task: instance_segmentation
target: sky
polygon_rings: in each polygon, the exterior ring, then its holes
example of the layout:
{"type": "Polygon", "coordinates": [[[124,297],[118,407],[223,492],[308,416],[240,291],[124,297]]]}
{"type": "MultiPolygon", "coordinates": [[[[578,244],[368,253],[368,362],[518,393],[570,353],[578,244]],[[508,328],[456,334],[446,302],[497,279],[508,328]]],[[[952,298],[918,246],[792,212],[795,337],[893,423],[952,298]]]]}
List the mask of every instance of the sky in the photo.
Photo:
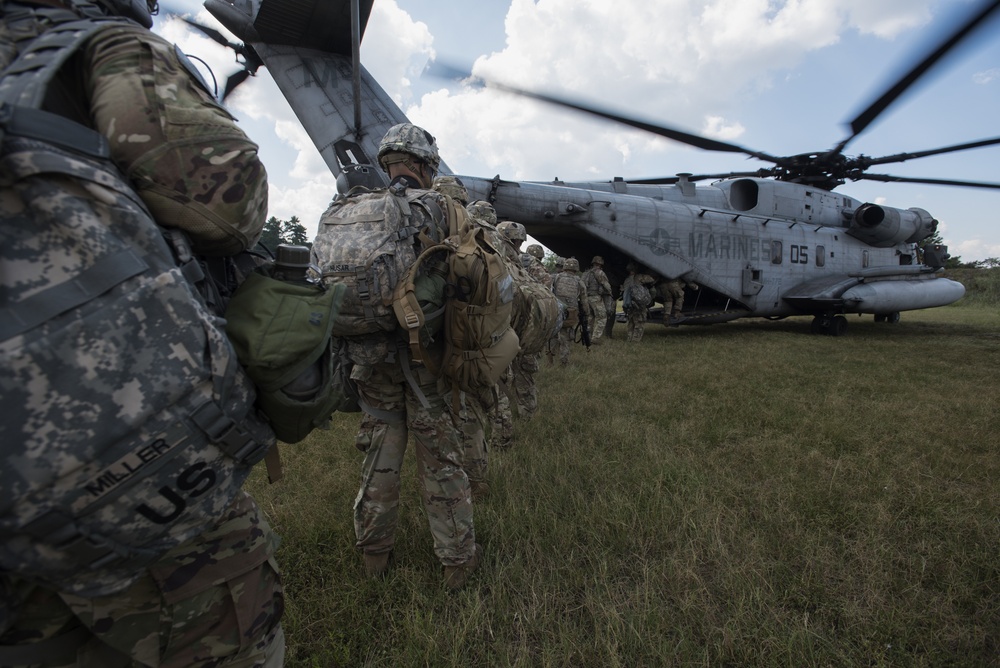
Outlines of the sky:
{"type": "MultiPolygon", "coordinates": [[[[603,180],[753,170],[770,165],[737,154],[703,151],[565,109],[432,76],[426,70],[435,61],[463,67],[500,82],[587,102],[631,116],[778,156],[827,150],[849,134],[846,124],[940,42],[948,30],[982,4],[982,0],[488,0],[376,0],[361,47],[361,61],[410,119],[436,136],[445,163],[457,174],[520,180],[603,180]]],[[[926,150],[1000,136],[1000,16],[994,16],[847,146],[845,154],[879,156],[926,150]]],[[[270,183],[269,214],[284,220],[296,215],[311,235],[335,191],[335,181],[265,69],[261,69],[226,101],[248,135],[259,144],[270,183]]],[[[1000,190],[895,183],[849,182],[836,190],[859,199],[900,208],[922,207],[940,221],[939,230],[952,255],[968,261],[1000,257],[1000,190]]],[[[1000,145],[875,167],[870,171],[905,176],[1000,182],[1000,145]]],[[[162,13],[153,28],[210,67],[220,86],[237,68],[233,54],[162,13]]],[[[221,28],[196,0],[161,0],[161,7],[221,28]]]]}

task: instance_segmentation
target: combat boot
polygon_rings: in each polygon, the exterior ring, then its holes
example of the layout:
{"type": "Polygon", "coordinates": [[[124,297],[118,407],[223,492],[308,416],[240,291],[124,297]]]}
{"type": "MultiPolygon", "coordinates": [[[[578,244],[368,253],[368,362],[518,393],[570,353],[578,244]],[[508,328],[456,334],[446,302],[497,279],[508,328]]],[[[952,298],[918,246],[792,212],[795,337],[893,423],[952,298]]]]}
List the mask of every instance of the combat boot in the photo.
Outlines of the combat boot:
{"type": "Polygon", "coordinates": [[[474,481],[470,480],[470,488],[473,501],[479,501],[489,496],[491,490],[488,482],[484,481],[474,481]]]}
{"type": "Polygon", "coordinates": [[[444,581],[445,585],[449,590],[456,591],[462,588],[466,583],[471,575],[478,567],[480,560],[482,549],[478,544],[475,544],[474,553],[472,557],[464,563],[456,565],[444,567],[444,581]]]}
{"type": "Polygon", "coordinates": [[[391,550],[389,552],[377,553],[363,553],[363,559],[366,575],[370,578],[377,578],[385,575],[389,569],[393,554],[391,550]]]}

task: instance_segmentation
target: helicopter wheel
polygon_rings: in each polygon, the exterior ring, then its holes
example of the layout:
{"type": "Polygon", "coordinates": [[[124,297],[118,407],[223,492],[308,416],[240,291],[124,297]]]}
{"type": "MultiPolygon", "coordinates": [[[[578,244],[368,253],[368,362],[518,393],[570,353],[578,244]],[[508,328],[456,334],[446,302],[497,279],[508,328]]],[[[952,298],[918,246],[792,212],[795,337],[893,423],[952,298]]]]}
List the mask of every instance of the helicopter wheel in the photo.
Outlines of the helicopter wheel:
{"type": "Polygon", "coordinates": [[[841,336],[846,333],[848,326],[847,319],[841,315],[834,316],[824,315],[815,316],[811,324],[811,332],[814,334],[820,334],[834,336],[841,336]]]}
{"type": "Polygon", "coordinates": [[[891,324],[895,324],[899,323],[901,317],[899,312],[892,312],[885,316],[887,322],[891,324]]]}

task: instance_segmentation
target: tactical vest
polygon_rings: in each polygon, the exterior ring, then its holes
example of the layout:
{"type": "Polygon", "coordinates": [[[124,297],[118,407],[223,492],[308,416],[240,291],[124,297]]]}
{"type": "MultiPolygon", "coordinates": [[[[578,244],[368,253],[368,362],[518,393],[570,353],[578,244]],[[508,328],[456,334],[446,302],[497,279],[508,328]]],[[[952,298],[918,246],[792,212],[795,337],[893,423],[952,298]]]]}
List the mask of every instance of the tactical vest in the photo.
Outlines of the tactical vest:
{"type": "Polygon", "coordinates": [[[3,74],[0,86],[0,265],[0,420],[6,462],[0,469],[0,570],[84,596],[105,596],[128,586],[161,554],[208,528],[219,518],[275,436],[253,409],[254,387],[240,366],[218,318],[191,283],[201,272],[179,232],[165,233],[109,158],[107,139],[88,128],[40,109],[49,83],[70,55],[102,29],[120,22],[64,20],[25,47],[3,74]]]}

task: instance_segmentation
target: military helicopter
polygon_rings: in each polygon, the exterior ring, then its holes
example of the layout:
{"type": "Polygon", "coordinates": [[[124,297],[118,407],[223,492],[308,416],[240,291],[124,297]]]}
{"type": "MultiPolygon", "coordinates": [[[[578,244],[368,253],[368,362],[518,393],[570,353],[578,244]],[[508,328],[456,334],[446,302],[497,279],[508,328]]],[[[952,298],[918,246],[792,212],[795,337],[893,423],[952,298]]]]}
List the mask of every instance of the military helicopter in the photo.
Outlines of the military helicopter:
{"type": "MultiPolygon", "coordinates": [[[[789,156],[777,156],[634,119],[577,102],[489,81],[481,83],[629,125],[705,150],[744,154],[775,166],[757,171],[699,175],[683,174],[663,179],[577,183],[512,181],[460,175],[472,198],[490,200],[500,218],[523,223],[530,234],[559,255],[586,258],[602,254],[612,283],[619,285],[630,261],[661,280],[680,278],[701,288],[689,293],[682,319],[671,324],[709,324],[749,317],[779,318],[813,315],[811,332],[840,336],[848,330],[845,314],[874,314],[876,321],[898,322],[901,311],[943,306],[962,298],[966,289],[960,283],[940,276],[948,248],[936,245],[918,252],[917,243],[933,234],[938,222],[923,208],[900,209],[861,201],[833,191],[847,180],[899,181],[982,188],[1000,188],[996,183],[902,177],[867,173],[870,167],[1000,143],[1000,137],[933,149],[881,157],[847,157],[842,151],[907,88],[948,51],[987,20],[1000,6],[1000,0],[986,3],[956,31],[851,123],[851,135],[829,150],[789,156]]],[[[231,44],[217,32],[202,28],[208,35],[241,53],[247,66],[226,85],[227,92],[263,63],[332,171],[343,194],[356,185],[381,188],[386,182],[374,159],[379,141],[389,127],[408,119],[359,61],[360,44],[374,0],[206,0],[205,7],[243,43],[231,44]]],[[[441,173],[453,173],[443,162],[441,173]]]]}

